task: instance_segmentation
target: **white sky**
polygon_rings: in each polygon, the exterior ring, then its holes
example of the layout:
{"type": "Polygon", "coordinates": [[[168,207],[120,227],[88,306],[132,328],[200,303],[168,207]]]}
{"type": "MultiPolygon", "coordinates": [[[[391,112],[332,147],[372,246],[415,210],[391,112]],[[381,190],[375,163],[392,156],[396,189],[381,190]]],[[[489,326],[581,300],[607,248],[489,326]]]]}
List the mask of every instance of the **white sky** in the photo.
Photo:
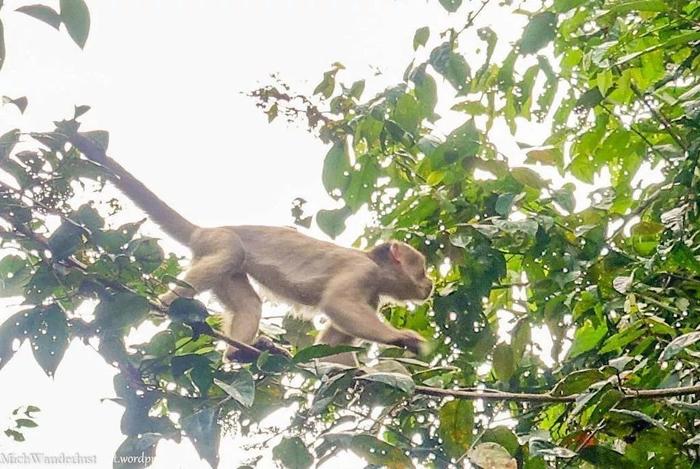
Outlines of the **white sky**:
{"type": "MultiPolygon", "coordinates": [[[[437,43],[436,32],[449,24],[463,24],[466,11],[451,17],[434,1],[405,0],[268,1],[89,0],[93,26],[83,52],[65,34],[12,10],[34,2],[7,0],[0,16],[4,24],[8,57],[0,76],[0,95],[29,97],[29,107],[22,117],[13,106],[0,107],[0,133],[15,127],[25,130],[51,129],[51,121],[73,116],[73,105],[89,104],[93,109],[82,118],[85,130],[104,129],[110,132],[109,153],[193,222],[205,226],[249,223],[291,225],[290,202],[299,195],[308,200],[310,212],[330,204],[319,181],[325,147],[302,128],[290,127],[279,121],[270,126],[265,115],[255,108],[253,100],[240,94],[267,82],[268,74],[275,72],[302,92],[310,92],[333,61],[341,61],[347,68],[342,77],[348,79],[372,76],[368,66],[380,65],[383,74],[368,84],[368,93],[399,81],[413,54],[411,46],[414,30],[425,25],[437,26],[430,43],[437,43]]],[[[110,467],[112,455],[123,439],[118,426],[123,408],[113,403],[100,403],[100,398],[113,396],[112,369],[90,348],[74,341],[52,381],[35,364],[27,343],[1,372],[0,422],[17,406],[31,403],[40,407],[39,428],[27,431],[28,442],[17,445],[0,436],[0,452],[78,453],[98,456],[98,467],[110,467]]],[[[161,442],[154,468],[205,468],[186,439],[181,445],[161,442]]],[[[222,442],[222,467],[233,467],[245,457],[227,439],[222,442]]],[[[518,28],[505,23],[508,17],[485,15],[484,20],[498,30],[517,34],[518,28]]],[[[13,311],[0,311],[0,322],[13,311]]]]}

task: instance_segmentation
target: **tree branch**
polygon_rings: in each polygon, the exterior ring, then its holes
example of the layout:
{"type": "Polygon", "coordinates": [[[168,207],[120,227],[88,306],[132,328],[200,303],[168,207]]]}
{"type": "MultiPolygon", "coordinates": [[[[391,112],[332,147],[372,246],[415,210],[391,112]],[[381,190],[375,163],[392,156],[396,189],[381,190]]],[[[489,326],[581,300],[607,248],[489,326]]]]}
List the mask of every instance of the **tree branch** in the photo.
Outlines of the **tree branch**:
{"type": "MultiPolygon", "coordinates": [[[[573,402],[583,396],[587,393],[581,393],[564,396],[556,396],[549,393],[519,393],[489,390],[479,390],[479,391],[459,389],[451,390],[418,385],[415,389],[416,393],[438,397],[454,397],[460,399],[474,400],[476,399],[510,401],[525,402],[573,402]]],[[[694,386],[652,389],[623,389],[624,395],[622,400],[643,399],[658,399],[695,394],[700,393],[700,385],[692,385],[694,386]]]]}

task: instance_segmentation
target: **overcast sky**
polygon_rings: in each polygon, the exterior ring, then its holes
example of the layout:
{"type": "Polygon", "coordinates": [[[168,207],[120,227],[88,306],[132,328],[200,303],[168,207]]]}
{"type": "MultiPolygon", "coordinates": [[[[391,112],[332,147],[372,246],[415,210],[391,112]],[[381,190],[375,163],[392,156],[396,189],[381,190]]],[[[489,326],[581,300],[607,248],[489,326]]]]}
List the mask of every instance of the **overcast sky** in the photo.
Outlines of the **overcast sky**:
{"type": "MultiPolygon", "coordinates": [[[[367,85],[370,91],[398,81],[413,53],[411,46],[414,30],[427,24],[443,26],[452,21],[437,3],[418,0],[288,1],[197,1],[89,0],[92,26],[86,48],[81,51],[65,34],[12,10],[34,2],[7,0],[0,16],[5,27],[7,60],[0,74],[1,95],[29,97],[29,107],[22,117],[13,106],[0,107],[0,133],[16,127],[26,130],[50,129],[52,121],[71,117],[74,105],[88,104],[93,108],[83,119],[85,129],[102,129],[110,131],[109,153],[187,217],[200,225],[244,224],[291,224],[290,203],[297,195],[308,199],[313,209],[329,204],[319,180],[324,146],[302,129],[279,122],[272,125],[243,93],[269,81],[269,74],[275,72],[303,92],[310,92],[333,61],[340,61],[347,67],[346,78],[372,76],[369,66],[380,66],[382,74],[367,85]]],[[[0,451],[97,455],[100,467],[111,467],[111,458],[123,438],[119,429],[122,407],[99,399],[113,396],[112,379],[114,372],[92,348],[73,342],[52,381],[46,377],[34,360],[27,343],[1,372],[0,423],[18,405],[33,404],[41,407],[39,427],[27,432],[28,441],[17,445],[0,435],[0,451]]],[[[180,445],[162,442],[153,468],[187,468],[204,467],[187,440],[180,445]]],[[[230,438],[222,442],[222,467],[233,467],[245,458],[230,438]]],[[[0,322],[13,311],[0,311],[0,322]]]]}

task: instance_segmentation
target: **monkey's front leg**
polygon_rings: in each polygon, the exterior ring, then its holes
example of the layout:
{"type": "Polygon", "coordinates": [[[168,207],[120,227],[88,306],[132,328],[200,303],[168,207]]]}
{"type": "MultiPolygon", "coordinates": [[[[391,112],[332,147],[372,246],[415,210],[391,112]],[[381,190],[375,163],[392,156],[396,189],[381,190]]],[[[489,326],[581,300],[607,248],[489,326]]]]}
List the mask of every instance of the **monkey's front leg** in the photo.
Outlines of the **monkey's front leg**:
{"type": "Polygon", "coordinates": [[[375,308],[358,298],[353,298],[352,292],[358,292],[351,288],[345,288],[343,292],[336,291],[336,296],[330,291],[320,308],[328,315],[335,326],[342,331],[352,336],[379,343],[404,347],[417,354],[425,340],[417,332],[406,329],[397,329],[381,321],[378,316],[375,308]]]}

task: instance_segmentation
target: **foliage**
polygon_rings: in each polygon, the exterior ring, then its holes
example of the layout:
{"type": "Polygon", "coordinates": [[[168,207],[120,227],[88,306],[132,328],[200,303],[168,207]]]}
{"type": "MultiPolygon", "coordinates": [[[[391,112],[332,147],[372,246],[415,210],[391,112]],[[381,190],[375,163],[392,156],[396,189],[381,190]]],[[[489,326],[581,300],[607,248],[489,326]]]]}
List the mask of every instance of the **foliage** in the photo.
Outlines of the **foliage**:
{"type": "MultiPolygon", "coordinates": [[[[216,466],[221,427],[249,436],[272,433],[251,450],[251,465],[271,446],[273,459],[287,467],[307,467],[349,449],[373,465],[396,467],[461,465],[467,458],[483,467],[693,467],[698,461],[698,403],[690,391],[657,400],[636,397],[635,390],[664,389],[697,384],[700,269],[698,185],[700,146],[700,0],[643,1],[553,0],[537,11],[515,10],[527,23],[516,45],[502,44],[493,29],[473,26],[485,7],[440,0],[442,7],[467,19],[464,28],[441,31],[419,28],[412,43],[419,53],[399,84],[364,99],[365,82],[341,83],[343,64],[334,64],[310,96],[296,95],[281,83],[251,93],[271,119],[304,117],[310,127],[329,147],[320,181],[342,208],[319,211],[315,221],[330,237],[342,233],[348,218],[365,208],[374,218],[356,245],[362,248],[390,236],[413,244],[427,255],[438,290],[429,305],[384,308],[385,320],[432,338],[430,353],[418,359],[405,357],[400,349],[383,348],[360,369],[336,369],[313,362],[338,350],[310,345],[308,325],[289,317],[273,335],[296,354],[292,359],[263,352],[252,366],[224,366],[202,306],[196,302],[180,303],[167,316],[153,301],[179,273],[178,260],[138,233],[139,223],[110,227],[109,215],[88,204],[74,207],[74,196],[89,179],[103,181],[102,171],[69,143],[84,108],[49,132],[7,131],[0,139],[1,166],[16,182],[0,186],[0,210],[4,256],[0,263],[3,296],[22,295],[28,307],[0,325],[0,368],[11,358],[19,343],[30,340],[39,366],[52,376],[70,340],[99,337],[99,354],[120,370],[113,385],[124,408],[120,454],[153,453],[160,438],[191,438],[201,458],[216,466]],[[480,401],[436,397],[430,389],[485,388],[498,392],[538,394],[541,400],[488,398],[480,401]],[[124,338],[143,321],[162,328],[148,343],[126,348],[124,338]],[[281,407],[295,410],[288,426],[271,430],[259,422],[281,407]],[[491,139],[503,122],[518,143],[525,160],[491,139]],[[460,124],[443,135],[439,112],[460,119],[460,124]],[[13,151],[23,135],[35,139],[35,150],[13,151]],[[531,122],[548,129],[543,141],[531,141],[531,122]],[[81,317],[79,306],[95,301],[94,318],[81,317]],[[593,183],[587,204],[573,196],[593,183]],[[440,87],[451,87],[447,102],[437,101],[440,87]],[[498,425],[510,416],[514,425],[498,425]]],[[[86,15],[76,2],[61,2],[61,21],[77,44],[84,45],[86,15]]],[[[54,26],[56,16],[37,7],[25,12],[54,26]]],[[[294,219],[308,225],[301,198],[293,206],[294,219]]],[[[82,133],[105,148],[106,133],[82,133]]]]}

